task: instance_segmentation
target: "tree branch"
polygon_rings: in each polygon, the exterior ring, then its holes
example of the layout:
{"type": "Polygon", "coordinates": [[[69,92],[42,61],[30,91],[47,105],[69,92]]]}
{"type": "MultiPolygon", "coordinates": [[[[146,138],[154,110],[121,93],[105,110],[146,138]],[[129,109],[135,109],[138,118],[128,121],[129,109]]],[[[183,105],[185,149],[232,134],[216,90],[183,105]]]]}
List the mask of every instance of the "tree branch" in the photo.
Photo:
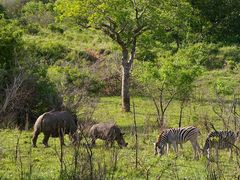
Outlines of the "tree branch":
{"type": "Polygon", "coordinates": [[[174,97],[177,93],[173,93],[175,94],[172,94],[171,98],[169,100],[166,105],[164,109],[164,113],[168,107],[173,99],[174,97]]]}
{"type": "Polygon", "coordinates": [[[115,31],[116,30],[109,25],[104,23],[102,23],[101,26],[101,28],[105,34],[106,34],[115,41],[123,48],[121,49],[126,49],[126,45],[123,41],[119,33],[115,31]]]}

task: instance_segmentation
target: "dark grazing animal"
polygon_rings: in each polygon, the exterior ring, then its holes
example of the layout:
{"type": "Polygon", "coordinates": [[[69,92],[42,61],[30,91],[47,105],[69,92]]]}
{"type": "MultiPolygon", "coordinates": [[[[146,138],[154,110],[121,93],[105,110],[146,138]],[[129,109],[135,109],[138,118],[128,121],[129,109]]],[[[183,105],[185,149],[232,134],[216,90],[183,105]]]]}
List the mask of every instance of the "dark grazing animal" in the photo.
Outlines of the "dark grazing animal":
{"type": "Polygon", "coordinates": [[[216,152],[216,157],[218,160],[218,150],[221,149],[228,149],[230,152],[229,156],[231,159],[232,155],[232,150],[235,143],[237,139],[237,137],[239,133],[235,134],[234,132],[230,130],[224,131],[220,130],[222,131],[214,131],[209,133],[205,142],[205,144],[203,148],[203,153],[205,156],[206,154],[209,159],[210,157],[210,153],[212,148],[214,148],[216,152]]]}
{"type": "Polygon", "coordinates": [[[36,147],[36,144],[38,136],[42,131],[44,135],[43,143],[47,148],[48,146],[48,141],[50,136],[55,137],[60,137],[60,143],[65,146],[64,141],[64,134],[69,134],[69,136],[70,140],[74,143],[78,143],[77,127],[76,120],[72,114],[66,111],[51,111],[43,114],[39,116],[34,125],[34,129],[32,141],[33,146],[36,147]]]}
{"type": "Polygon", "coordinates": [[[87,137],[91,136],[90,135],[90,133],[89,135],[91,127],[95,124],[97,124],[97,122],[92,120],[81,120],[79,121],[78,122],[78,128],[80,132],[80,136],[84,136],[83,135],[87,137]]]}
{"type": "Polygon", "coordinates": [[[200,132],[198,128],[190,126],[190,127],[177,128],[167,129],[162,132],[159,137],[156,143],[155,144],[155,155],[158,154],[162,156],[164,154],[165,148],[166,146],[168,154],[168,152],[170,145],[173,145],[174,151],[177,152],[178,152],[178,144],[182,145],[181,144],[186,142],[189,141],[191,142],[194,152],[194,157],[197,158],[197,152],[200,153],[200,147],[198,143],[198,137],[200,134],[200,132]]]}
{"type": "Polygon", "coordinates": [[[92,140],[92,145],[96,145],[95,144],[96,139],[100,139],[105,140],[106,144],[107,147],[109,144],[110,143],[111,148],[115,140],[118,144],[120,148],[125,147],[129,144],[127,143],[126,143],[123,137],[124,133],[121,132],[120,128],[116,125],[112,123],[100,123],[93,125],[90,129],[89,133],[92,140]]]}

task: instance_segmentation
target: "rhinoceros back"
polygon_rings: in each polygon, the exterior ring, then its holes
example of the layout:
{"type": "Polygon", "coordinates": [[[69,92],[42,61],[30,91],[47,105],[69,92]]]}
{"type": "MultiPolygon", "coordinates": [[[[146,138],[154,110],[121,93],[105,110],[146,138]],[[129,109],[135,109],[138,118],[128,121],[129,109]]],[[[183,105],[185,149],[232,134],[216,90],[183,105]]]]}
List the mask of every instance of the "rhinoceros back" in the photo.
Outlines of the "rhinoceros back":
{"type": "Polygon", "coordinates": [[[93,125],[91,129],[90,130],[90,135],[96,138],[99,138],[105,140],[115,140],[115,139],[121,132],[119,128],[114,124],[110,123],[101,123],[93,125]]]}
{"type": "Polygon", "coordinates": [[[59,135],[59,130],[63,130],[65,135],[66,134],[73,133],[77,130],[77,126],[74,121],[73,117],[69,112],[63,111],[52,111],[54,112],[49,112],[45,113],[38,118],[34,126],[34,129],[43,132],[49,132],[52,136],[53,137],[58,137],[59,135]]]}

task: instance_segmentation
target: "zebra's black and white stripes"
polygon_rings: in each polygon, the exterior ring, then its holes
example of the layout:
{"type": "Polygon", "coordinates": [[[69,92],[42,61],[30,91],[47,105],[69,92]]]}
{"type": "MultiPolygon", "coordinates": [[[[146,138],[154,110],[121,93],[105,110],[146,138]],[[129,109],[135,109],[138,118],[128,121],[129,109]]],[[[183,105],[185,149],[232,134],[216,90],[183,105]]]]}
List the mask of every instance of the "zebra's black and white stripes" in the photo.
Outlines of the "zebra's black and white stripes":
{"type": "Polygon", "coordinates": [[[230,130],[226,131],[214,131],[209,133],[205,142],[205,144],[203,148],[203,152],[206,156],[206,153],[208,158],[210,157],[210,152],[213,147],[215,149],[217,158],[218,158],[218,150],[221,149],[228,149],[230,152],[230,159],[232,156],[232,149],[237,139],[238,133],[236,135],[233,131],[230,130]]]}
{"type": "Polygon", "coordinates": [[[191,142],[194,152],[194,157],[197,158],[197,153],[200,153],[200,147],[197,140],[200,133],[199,129],[195,127],[191,126],[189,127],[177,128],[167,129],[162,132],[159,137],[156,143],[155,144],[155,154],[158,154],[162,155],[164,154],[165,146],[167,149],[167,154],[170,145],[173,145],[174,151],[177,152],[178,150],[178,144],[182,145],[181,144],[186,142],[189,141],[191,142]]]}

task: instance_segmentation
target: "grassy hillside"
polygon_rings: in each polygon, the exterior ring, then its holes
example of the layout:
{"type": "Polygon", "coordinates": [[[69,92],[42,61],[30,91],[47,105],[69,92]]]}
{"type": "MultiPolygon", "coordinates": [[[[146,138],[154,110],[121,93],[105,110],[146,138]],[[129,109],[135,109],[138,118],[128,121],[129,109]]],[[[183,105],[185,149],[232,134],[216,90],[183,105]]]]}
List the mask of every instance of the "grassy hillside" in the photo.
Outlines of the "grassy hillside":
{"type": "MultiPolygon", "coordinates": [[[[124,114],[120,112],[120,98],[116,97],[106,97],[101,99],[93,116],[97,121],[107,121],[116,122],[126,134],[126,140],[129,144],[128,148],[121,149],[115,144],[114,148],[106,149],[102,141],[98,139],[96,147],[92,148],[93,175],[101,179],[146,179],[147,177],[151,179],[203,179],[210,178],[215,174],[218,178],[231,179],[239,178],[239,168],[235,153],[233,160],[229,161],[227,151],[221,151],[220,156],[220,164],[218,169],[215,162],[212,162],[208,168],[206,158],[202,157],[197,161],[193,159],[192,148],[189,142],[184,145],[184,149],[181,149],[177,157],[172,150],[168,156],[159,157],[154,155],[153,143],[155,142],[159,131],[155,124],[154,108],[152,102],[146,98],[133,98],[136,105],[136,116],[139,142],[138,153],[138,166],[136,170],[135,165],[135,139],[133,127],[133,113],[124,114]]],[[[49,142],[51,148],[44,148],[41,142],[44,135],[40,135],[37,144],[38,148],[31,148],[30,140],[32,131],[6,130],[0,130],[0,175],[1,179],[18,179],[22,178],[41,179],[72,178],[71,174],[74,170],[74,148],[71,146],[63,147],[63,170],[60,176],[60,149],[59,140],[51,138],[49,142]]],[[[200,106],[193,102],[192,105],[187,107],[183,122],[184,126],[190,125],[194,125],[200,128],[202,134],[199,141],[202,148],[207,133],[203,125],[202,119],[198,115],[200,116],[210,108],[208,105],[204,106],[200,106]]],[[[84,145],[81,145],[79,151],[77,171],[80,177],[84,179],[89,179],[89,161],[85,160],[88,156],[84,145]]],[[[170,108],[167,114],[168,127],[176,127],[178,120],[178,103],[174,103],[170,108]]],[[[221,121],[215,121],[216,128],[222,127],[221,121]]],[[[212,113],[208,115],[210,120],[215,117],[212,113]]],[[[67,144],[70,142],[66,136],[67,144]]]]}

